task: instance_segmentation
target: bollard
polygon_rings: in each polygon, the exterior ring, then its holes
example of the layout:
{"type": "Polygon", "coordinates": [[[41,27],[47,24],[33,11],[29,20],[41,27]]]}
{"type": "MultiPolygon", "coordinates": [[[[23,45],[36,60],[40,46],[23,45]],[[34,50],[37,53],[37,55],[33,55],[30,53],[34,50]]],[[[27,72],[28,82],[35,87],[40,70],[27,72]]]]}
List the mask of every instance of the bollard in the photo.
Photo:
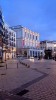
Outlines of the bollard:
{"type": "Polygon", "coordinates": [[[27,68],[30,68],[30,65],[27,65],[27,68]]]}
{"type": "Polygon", "coordinates": [[[17,69],[18,67],[18,62],[17,64],[17,69]]]}
{"type": "Polygon", "coordinates": [[[27,64],[24,65],[27,66],[27,64]]]}
{"type": "Polygon", "coordinates": [[[6,70],[7,68],[7,63],[6,65],[6,70]]]}

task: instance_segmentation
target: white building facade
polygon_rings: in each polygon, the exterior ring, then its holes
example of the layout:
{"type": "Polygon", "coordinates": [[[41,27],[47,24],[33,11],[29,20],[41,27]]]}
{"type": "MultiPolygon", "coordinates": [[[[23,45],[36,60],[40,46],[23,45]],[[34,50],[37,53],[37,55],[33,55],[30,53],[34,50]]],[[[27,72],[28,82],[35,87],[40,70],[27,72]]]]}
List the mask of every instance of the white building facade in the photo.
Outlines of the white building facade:
{"type": "Polygon", "coordinates": [[[45,40],[47,41],[41,41],[40,43],[40,47],[43,51],[46,50],[52,50],[53,54],[55,54],[56,52],[56,41],[49,41],[45,40]]]}
{"type": "Polygon", "coordinates": [[[40,44],[41,49],[45,49],[48,50],[49,49],[54,51],[55,49],[56,51],[56,41],[41,41],[40,44]]]}
{"type": "Polygon", "coordinates": [[[40,44],[39,37],[39,33],[33,32],[30,30],[20,25],[19,26],[15,26],[11,28],[16,32],[16,44],[17,50],[17,54],[27,55],[27,57],[32,56],[37,57],[39,52],[40,52],[39,48],[40,44]]]}
{"type": "Polygon", "coordinates": [[[4,46],[3,49],[5,52],[3,53],[3,57],[5,60],[15,58],[16,56],[16,32],[9,28],[9,27],[5,22],[4,26],[5,30],[5,34],[9,35],[8,36],[7,41],[8,42],[5,48],[4,46]]]}

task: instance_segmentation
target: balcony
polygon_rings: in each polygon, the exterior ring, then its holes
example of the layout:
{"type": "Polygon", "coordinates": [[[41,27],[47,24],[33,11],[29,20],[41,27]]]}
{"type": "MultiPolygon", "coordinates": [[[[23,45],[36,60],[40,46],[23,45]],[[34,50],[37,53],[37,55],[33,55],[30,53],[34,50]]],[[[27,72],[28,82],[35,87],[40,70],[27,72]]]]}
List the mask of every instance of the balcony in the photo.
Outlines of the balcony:
{"type": "Polygon", "coordinates": [[[4,37],[2,41],[4,45],[5,44],[8,45],[8,39],[7,41],[4,37]]]}
{"type": "Polygon", "coordinates": [[[3,37],[5,37],[5,39],[9,39],[7,38],[9,37],[7,33],[3,32],[3,37]]]}

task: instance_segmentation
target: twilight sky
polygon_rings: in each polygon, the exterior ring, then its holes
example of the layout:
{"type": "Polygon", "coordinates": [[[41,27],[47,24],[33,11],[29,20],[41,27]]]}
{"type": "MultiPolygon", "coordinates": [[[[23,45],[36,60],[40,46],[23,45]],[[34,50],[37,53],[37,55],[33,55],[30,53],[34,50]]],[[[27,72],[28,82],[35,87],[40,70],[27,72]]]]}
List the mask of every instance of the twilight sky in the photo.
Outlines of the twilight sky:
{"type": "Polygon", "coordinates": [[[24,26],[32,30],[32,31],[36,31],[36,32],[40,33],[40,40],[56,40],[56,0],[0,0],[0,4],[2,8],[4,18],[6,23],[7,23],[11,26],[20,25],[24,26]]]}

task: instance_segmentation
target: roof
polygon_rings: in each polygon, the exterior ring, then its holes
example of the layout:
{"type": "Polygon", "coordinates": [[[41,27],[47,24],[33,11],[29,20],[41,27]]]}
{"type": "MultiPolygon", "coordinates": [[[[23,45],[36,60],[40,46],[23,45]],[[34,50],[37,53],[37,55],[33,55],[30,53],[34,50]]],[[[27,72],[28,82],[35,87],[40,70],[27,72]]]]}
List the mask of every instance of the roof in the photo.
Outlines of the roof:
{"type": "Polygon", "coordinates": [[[30,31],[38,34],[39,36],[39,33],[32,31],[31,30],[27,28],[22,26],[23,25],[19,25],[15,26],[9,27],[14,30],[18,29],[22,28],[20,29],[24,28],[30,30],[30,31]]]}
{"type": "Polygon", "coordinates": [[[22,27],[24,26],[19,25],[10,27],[12,29],[24,28],[22,27]]]}
{"type": "Polygon", "coordinates": [[[56,40],[51,41],[47,40],[43,40],[45,41],[40,41],[40,43],[56,43],[56,40]]]}

